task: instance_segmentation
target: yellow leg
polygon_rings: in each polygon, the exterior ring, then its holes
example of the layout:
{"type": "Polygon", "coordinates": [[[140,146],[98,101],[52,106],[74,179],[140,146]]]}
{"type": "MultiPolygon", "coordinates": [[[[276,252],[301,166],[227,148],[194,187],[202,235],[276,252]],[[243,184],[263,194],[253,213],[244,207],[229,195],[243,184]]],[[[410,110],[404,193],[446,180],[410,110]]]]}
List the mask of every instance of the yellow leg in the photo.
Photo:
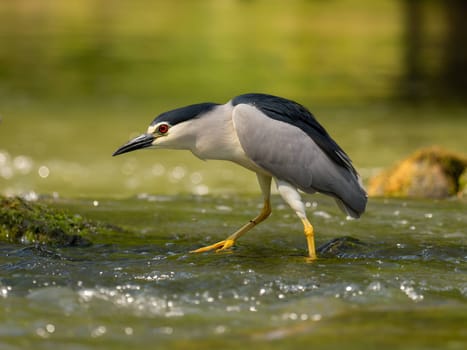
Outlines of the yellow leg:
{"type": "Polygon", "coordinates": [[[249,222],[243,226],[241,228],[224,240],[208,246],[204,247],[191,251],[193,253],[199,253],[214,250],[218,252],[225,250],[233,246],[236,240],[257,225],[266,219],[271,213],[271,208],[269,199],[264,200],[264,205],[259,215],[249,222]]]}
{"type": "Polygon", "coordinates": [[[316,249],[315,251],[314,232],[313,227],[307,218],[301,218],[302,222],[304,226],[304,231],[307,241],[309,256],[309,260],[314,261],[312,260],[317,260],[316,249]]]}

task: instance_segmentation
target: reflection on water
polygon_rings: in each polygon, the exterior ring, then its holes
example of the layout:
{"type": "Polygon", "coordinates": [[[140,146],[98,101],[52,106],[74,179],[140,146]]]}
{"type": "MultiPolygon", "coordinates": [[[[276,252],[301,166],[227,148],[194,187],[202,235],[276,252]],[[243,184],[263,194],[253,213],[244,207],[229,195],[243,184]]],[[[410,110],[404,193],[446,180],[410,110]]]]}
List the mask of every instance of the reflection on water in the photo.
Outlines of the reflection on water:
{"type": "MultiPolygon", "coordinates": [[[[132,193],[142,188],[151,188],[153,184],[164,184],[159,187],[164,193],[164,187],[174,188],[176,192],[180,190],[189,192],[196,195],[207,195],[210,191],[209,187],[205,182],[205,177],[202,171],[192,170],[179,163],[168,167],[161,163],[156,163],[151,166],[138,162],[137,158],[127,158],[121,163],[106,163],[104,168],[102,163],[97,164],[87,167],[76,162],[70,162],[66,160],[56,160],[48,161],[47,165],[34,161],[31,157],[24,155],[14,156],[4,150],[0,150],[0,177],[6,185],[0,192],[8,196],[19,195],[34,199],[28,194],[35,193],[31,188],[61,188],[68,185],[80,183],[99,184],[107,180],[113,184],[115,180],[123,180],[123,189],[122,194],[126,192],[132,193]],[[122,174],[119,179],[115,174],[122,174]],[[46,179],[49,185],[44,185],[46,179]]],[[[108,188],[101,186],[101,190],[108,191],[111,186],[107,183],[108,188]]],[[[116,188],[122,189],[116,183],[111,190],[112,193],[116,188]]],[[[235,175],[229,174],[229,178],[235,175]]],[[[70,190],[69,186],[66,191],[70,190]]]]}
{"type": "Polygon", "coordinates": [[[27,175],[32,171],[34,164],[31,158],[23,155],[19,155],[13,158],[8,152],[4,150],[0,150],[0,176],[7,180],[11,178],[16,175],[27,175]]]}
{"type": "Polygon", "coordinates": [[[314,263],[307,263],[305,241],[296,220],[278,198],[274,197],[272,218],[240,240],[234,252],[222,254],[209,253],[196,255],[187,252],[205,243],[220,239],[250,217],[260,203],[254,199],[234,197],[193,196],[179,197],[142,194],[132,200],[114,201],[102,199],[76,201],[55,200],[56,205],[78,211],[90,218],[111,222],[129,229],[94,238],[94,245],[87,248],[24,247],[13,245],[0,245],[0,296],[4,312],[0,315],[1,329],[0,345],[9,349],[39,346],[36,341],[46,338],[48,345],[78,344],[83,349],[93,348],[97,345],[88,339],[98,339],[102,347],[138,345],[150,348],[157,336],[159,346],[167,348],[183,347],[187,340],[195,347],[214,348],[221,340],[225,346],[254,343],[264,347],[275,346],[294,348],[299,340],[337,346],[336,334],[352,348],[361,348],[368,340],[384,349],[393,349],[392,334],[410,337],[410,343],[396,342],[403,348],[421,348],[427,343],[440,350],[447,342],[458,345],[451,347],[458,350],[467,344],[464,327],[467,304],[466,203],[461,201],[433,202],[429,201],[371,200],[367,214],[360,220],[345,220],[331,200],[317,196],[308,205],[317,233],[317,243],[324,247],[338,237],[351,236],[333,250],[326,247],[327,255],[314,263]]]}

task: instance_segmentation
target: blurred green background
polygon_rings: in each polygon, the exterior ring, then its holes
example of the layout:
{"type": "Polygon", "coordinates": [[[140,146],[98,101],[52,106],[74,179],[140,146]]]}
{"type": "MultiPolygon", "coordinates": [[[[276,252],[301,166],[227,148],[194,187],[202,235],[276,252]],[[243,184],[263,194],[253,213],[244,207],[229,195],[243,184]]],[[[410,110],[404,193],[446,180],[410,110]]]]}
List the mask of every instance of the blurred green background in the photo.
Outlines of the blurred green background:
{"type": "Polygon", "coordinates": [[[203,101],[222,102],[244,92],[264,92],[291,98],[307,106],[351,157],[365,178],[420,147],[437,144],[455,151],[467,151],[467,91],[465,2],[458,0],[396,0],[268,1],[264,0],[136,1],[89,0],[85,1],[32,0],[0,1],[0,191],[5,194],[30,193],[54,193],[65,196],[124,196],[145,192],[168,194],[177,193],[258,192],[255,177],[231,164],[215,162],[203,163],[187,153],[170,151],[142,152],[111,158],[112,152],[131,137],[145,130],[154,117],[165,110],[203,101]]]}

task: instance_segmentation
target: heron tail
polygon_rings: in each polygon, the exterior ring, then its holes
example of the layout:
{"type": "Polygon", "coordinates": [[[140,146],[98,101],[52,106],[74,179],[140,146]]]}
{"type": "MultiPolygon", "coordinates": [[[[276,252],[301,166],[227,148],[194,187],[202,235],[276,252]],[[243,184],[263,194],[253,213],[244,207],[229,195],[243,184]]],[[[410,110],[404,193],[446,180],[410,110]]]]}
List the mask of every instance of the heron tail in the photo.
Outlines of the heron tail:
{"type": "Polygon", "coordinates": [[[334,196],[337,204],[342,211],[350,216],[354,218],[358,218],[362,215],[365,210],[367,202],[368,197],[366,192],[363,186],[360,176],[357,175],[355,181],[350,181],[349,186],[346,186],[346,190],[342,192],[339,196],[334,196]]]}

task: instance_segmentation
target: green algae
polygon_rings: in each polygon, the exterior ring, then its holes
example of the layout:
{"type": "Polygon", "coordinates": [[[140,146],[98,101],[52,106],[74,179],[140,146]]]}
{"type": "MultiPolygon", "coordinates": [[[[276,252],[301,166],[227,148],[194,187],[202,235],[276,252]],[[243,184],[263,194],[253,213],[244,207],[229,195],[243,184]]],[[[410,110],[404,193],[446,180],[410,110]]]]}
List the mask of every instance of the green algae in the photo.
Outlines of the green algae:
{"type": "Polygon", "coordinates": [[[19,197],[14,197],[10,198],[0,197],[0,240],[6,241],[10,243],[36,243],[61,246],[87,246],[92,243],[88,238],[84,238],[83,236],[97,233],[97,226],[78,215],[73,215],[61,210],[53,209],[42,203],[27,201],[19,197]]]}

